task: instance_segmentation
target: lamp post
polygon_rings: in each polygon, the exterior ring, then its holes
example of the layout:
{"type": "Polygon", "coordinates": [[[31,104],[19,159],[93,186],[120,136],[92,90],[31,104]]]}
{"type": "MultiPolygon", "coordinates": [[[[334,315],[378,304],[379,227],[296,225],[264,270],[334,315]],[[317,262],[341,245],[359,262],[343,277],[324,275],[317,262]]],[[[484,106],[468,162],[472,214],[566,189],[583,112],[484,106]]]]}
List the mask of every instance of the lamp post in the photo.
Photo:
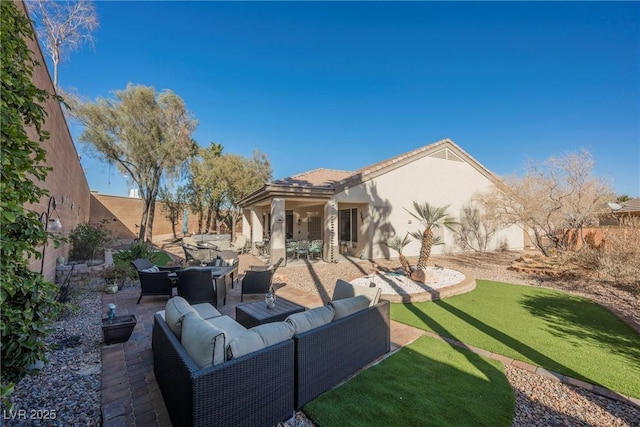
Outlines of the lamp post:
{"type": "MultiPolygon", "coordinates": [[[[56,200],[52,195],[49,199],[48,204],[47,211],[40,214],[40,220],[44,225],[44,229],[45,233],[50,230],[51,231],[59,231],[62,227],[56,208],[56,200]],[[56,218],[51,218],[51,215],[54,211],[58,217],[56,218]]],[[[45,254],[47,243],[47,239],[46,239],[43,246],[42,255],[41,267],[40,272],[42,275],[43,271],[45,258],[45,254]]]]}

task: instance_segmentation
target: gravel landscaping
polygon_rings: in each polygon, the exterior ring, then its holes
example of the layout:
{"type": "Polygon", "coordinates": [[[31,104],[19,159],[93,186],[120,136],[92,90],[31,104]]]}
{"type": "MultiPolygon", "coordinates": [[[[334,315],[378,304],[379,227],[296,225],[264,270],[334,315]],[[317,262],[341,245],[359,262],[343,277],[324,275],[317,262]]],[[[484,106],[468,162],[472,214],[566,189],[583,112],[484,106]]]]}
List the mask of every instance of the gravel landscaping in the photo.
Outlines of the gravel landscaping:
{"type": "MultiPolygon", "coordinates": [[[[55,411],[55,419],[7,419],[9,412],[4,408],[4,425],[28,426],[39,425],[45,426],[100,425],[100,378],[102,337],[101,324],[101,280],[97,279],[74,293],[73,304],[78,311],[68,313],[53,325],[55,331],[48,339],[59,346],[49,356],[49,362],[38,375],[29,375],[18,384],[11,399],[15,410],[24,409],[28,418],[31,414],[42,416],[47,412],[55,411]]],[[[508,366],[505,373],[516,393],[516,404],[513,426],[640,426],[640,408],[617,401],[516,368],[508,366]]],[[[518,256],[515,252],[491,254],[444,256],[433,257],[431,261],[447,269],[456,270],[476,278],[517,284],[550,287],[584,296],[612,309],[637,327],[640,322],[640,307],[638,296],[624,290],[582,279],[565,280],[533,277],[507,270],[510,262],[518,256]]],[[[280,286],[291,286],[320,295],[327,300],[332,293],[335,282],[338,278],[349,281],[382,272],[394,270],[399,267],[397,261],[381,261],[351,260],[335,264],[315,263],[311,265],[289,266],[279,269],[276,279],[280,286]]],[[[299,411],[285,426],[314,426],[303,414],[299,411]]]]}

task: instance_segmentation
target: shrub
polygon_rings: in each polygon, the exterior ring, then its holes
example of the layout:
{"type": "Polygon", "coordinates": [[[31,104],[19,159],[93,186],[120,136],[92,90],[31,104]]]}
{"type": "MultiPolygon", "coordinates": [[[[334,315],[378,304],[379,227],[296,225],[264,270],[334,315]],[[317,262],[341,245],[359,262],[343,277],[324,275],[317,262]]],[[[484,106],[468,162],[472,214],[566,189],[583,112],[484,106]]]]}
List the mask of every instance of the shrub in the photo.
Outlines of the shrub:
{"type": "Polygon", "coordinates": [[[593,273],[597,278],[623,285],[630,285],[633,291],[640,292],[640,264],[638,260],[640,256],[640,218],[627,217],[622,219],[619,226],[605,229],[602,243],[597,245],[593,244],[588,244],[572,255],[571,260],[583,268],[593,273]]]}
{"type": "Polygon", "coordinates": [[[155,251],[152,247],[142,242],[135,241],[129,246],[127,250],[119,253],[114,256],[114,261],[117,263],[122,263],[129,264],[136,259],[148,259],[155,264],[158,260],[160,256],[160,253],[155,251]]]}
{"type": "Polygon", "coordinates": [[[117,261],[110,267],[106,269],[103,273],[103,278],[107,284],[117,283],[120,290],[124,285],[125,281],[128,279],[133,279],[137,278],[137,274],[135,270],[131,264],[121,261],[117,261]]]}
{"type": "Polygon", "coordinates": [[[102,247],[112,239],[110,237],[111,233],[102,224],[98,225],[93,225],[87,222],[80,224],[71,232],[69,236],[72,246],[70,253],[70,260],[83,261],[95,259],[96,251],[99,247],[102,247]]]}
{"type": "Polygon", "coordinates": [[[14,2],[2,1],[0,5],[0,33],[1,101],[2,119],[0,147],[2,160],[0,186],[0,295],[1,317],[0,321],[1,377],[0,393],[3,400],[10,407],[9,397],[15,385],[27,372],[27,366],[39,360],[45,360],[49,348],[44,339],[50,332],[49,325],[59,312],[60,306],[56,299],[58,289],[56,285],[45,280],[42,274],[30,271],[28,258],[42,256],[37,247],[43,245],[49,237],[37,213],[26,209],[25,204],[36,203],[48,195],[47,191],[37,186],[35,182],[44,182],[50,169],[44,164],[46,152],[40,144],[50,137],[42,127],[45,121],[46,112],[43,106],[47,99],[62,100],[33,85],[32,79],[34,68],[40,65],[34,60],[25,40],[34,38],[33,30],[27,17],[18,10],[14,2]],[[27,133],[27,124],[35,135],[32,140],[27,133]]]}
{"type": "Polygon", "coordinates": [[[605,230],[604,247],[600,252],[600,256],[598,262],[598,270],[602,276],[610,280],[625,284],[629,284],[634,287],[636,292],[640,292],[640,254],[640,218],[629,217],[621,219],[619,228],[613,228],[605,230]]]}

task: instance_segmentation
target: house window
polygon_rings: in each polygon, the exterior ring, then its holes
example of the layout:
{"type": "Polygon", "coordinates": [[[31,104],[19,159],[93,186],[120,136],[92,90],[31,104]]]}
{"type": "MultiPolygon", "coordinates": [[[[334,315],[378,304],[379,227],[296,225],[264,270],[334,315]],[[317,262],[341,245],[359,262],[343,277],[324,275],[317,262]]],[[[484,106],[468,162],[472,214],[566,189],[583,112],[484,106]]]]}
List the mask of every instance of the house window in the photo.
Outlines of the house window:
{"type": "Polygon", "coordinates": [[[339,220],[340,240],[342,241],[357,242],[358,231],[357,226],[357,208],[350,209],[339,210],[339,220]]]}

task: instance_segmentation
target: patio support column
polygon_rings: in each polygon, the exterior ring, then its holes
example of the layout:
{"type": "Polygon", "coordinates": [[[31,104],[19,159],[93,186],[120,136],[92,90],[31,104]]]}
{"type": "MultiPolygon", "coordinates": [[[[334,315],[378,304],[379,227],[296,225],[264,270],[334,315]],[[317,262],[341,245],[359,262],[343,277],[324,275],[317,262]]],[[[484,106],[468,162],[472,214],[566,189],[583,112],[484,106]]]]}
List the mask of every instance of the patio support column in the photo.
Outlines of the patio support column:
{"type": "Polygon", "coordinates": [[[271,201],[271,228],[270,251],[270,261],[272,264],[282,257],[286,259],[285,242],[285,225],[286,223],[285,200],[280,198],[273,198],[271,201]]]}
{"type": "Polygon", "coordinates": [[[258,256],[258,251],[256,247],[256,242],[263,241],[263,227],[261,217],[261,208],[256,206],[252,206],[250,210],[251,216],[251,225],[252,223],[251,232],[251,252],[254,256],[258,256]]]}
{"type": "Polygon", "coordinates": [[[251,241],[252,236],[251,235],[251,210],[249,209],[243,209],[242,212],[242,233],[247,239],[247,241],[251,241]]]}
{"type": "Polygon", "coordinates": [[[338,205],[336,200],[332,198],[325,204],[324,211],[324,234],[326,237],[323,249],[323,259],[329,262],[336,262],[339,254],[338,223],[338,205]]]}

